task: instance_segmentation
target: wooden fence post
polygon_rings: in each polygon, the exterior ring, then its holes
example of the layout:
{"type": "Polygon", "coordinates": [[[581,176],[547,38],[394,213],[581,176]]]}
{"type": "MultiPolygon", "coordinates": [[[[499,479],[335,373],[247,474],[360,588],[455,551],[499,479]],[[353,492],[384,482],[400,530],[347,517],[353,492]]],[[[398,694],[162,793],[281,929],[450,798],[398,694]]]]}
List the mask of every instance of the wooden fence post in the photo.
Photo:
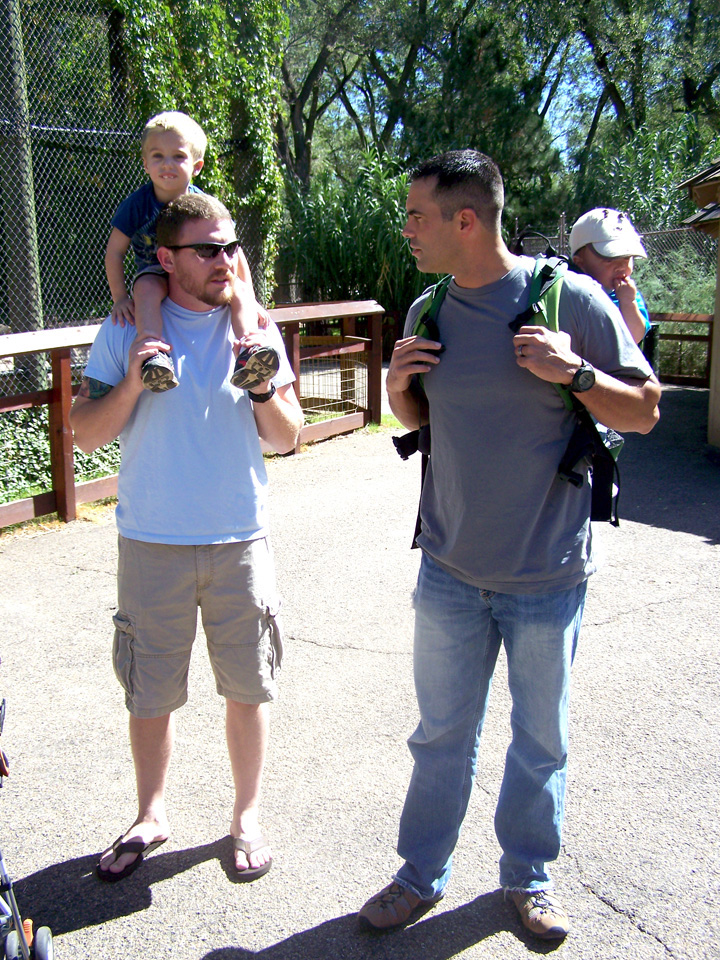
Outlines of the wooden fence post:
{"type": "Polygon", "coordinates": [[[60,519],[66,522],[76,518],[76,497],[74,479],[73,437],[69,422],[69,415],[72,402],[71,359],[70,347],[51,351],[51,372],[52,376],[51,399],[49,405],[49,432],[52,484],[55,492],[57,504],[56,508],[60,519]]]}
{"type": "Polygon", "coordinates": [[[372,358],[368,366],[368,408],[369,422],[376,423],[381,423],[382,389],[382,314],[376,314],[369,317],[369,337],[371,341],[370,357],[372,358]]]}

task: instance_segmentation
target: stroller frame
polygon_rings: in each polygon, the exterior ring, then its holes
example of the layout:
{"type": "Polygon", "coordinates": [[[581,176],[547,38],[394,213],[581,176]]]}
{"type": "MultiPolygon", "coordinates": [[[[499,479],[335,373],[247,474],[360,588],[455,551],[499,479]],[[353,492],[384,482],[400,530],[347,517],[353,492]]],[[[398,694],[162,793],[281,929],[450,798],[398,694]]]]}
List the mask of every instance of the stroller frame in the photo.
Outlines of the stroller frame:
{"type": "MultiPolygon", "coordinates": [[[[30,933],[30,944],[14,893],[11,879],[7,872],[3,855],[0,849],[0,943],[4,960],[53,960],[54,956],[51,931],[49,927],[39,927],[34,936],[30,933]]],[[[4,724],[5,710],[5,700],[0,701],[0,735],[4,724]]],[[[3,784],[3,776],[0,774],[0,788],[3,784]]],[[[7,768],[6,762],[4,766],[5,772],[7,768]]],[[[33,930],[30,924],[29,931],[33,930]]]]}

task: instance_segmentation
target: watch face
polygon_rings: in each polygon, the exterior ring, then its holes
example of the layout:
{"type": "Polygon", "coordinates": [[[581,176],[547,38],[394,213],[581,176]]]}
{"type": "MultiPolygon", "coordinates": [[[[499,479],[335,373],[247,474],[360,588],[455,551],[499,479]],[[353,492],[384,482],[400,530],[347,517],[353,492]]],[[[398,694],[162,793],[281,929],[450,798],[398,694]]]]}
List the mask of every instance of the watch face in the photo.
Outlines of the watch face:
{"type": "Polygon", "coordinates": [[[593,368],[588,365],[580,368],[576,373],[573,379],[572,388],[573,392],[583,392],[592,388],[595,383],[595,373],[593,368]]]}

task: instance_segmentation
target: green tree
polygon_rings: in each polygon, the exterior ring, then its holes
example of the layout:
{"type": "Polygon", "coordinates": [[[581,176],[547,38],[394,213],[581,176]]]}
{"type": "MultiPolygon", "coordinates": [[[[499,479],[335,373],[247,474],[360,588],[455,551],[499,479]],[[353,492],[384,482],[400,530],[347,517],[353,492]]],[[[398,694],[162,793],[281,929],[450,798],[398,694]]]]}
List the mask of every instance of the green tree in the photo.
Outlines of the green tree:
{"type": "Polygon", "coordinates": [[[529,202],[553,210],[558,205],[557,180],[561,162],[548,134],[545,116],[559,84],[551,69],[556,59],[561,62],[568,43],[552,42],[550,51],[539,55],[536,46],[525,41],[515,4],[417,0],[401,6],[381,0],[374,2],[296,0],[291,9],[290,39],[283,60],[283,96],[288,106],[279,122],[279,152],[286,168],[307,188],[310,181],[313,157],[330,157],[336,174],[351,179],[354,165],[346,159],[370,148],[401,158],[406,166],[435,151],[472,145],[492,154],[505,170],[514,207],[519,213],[529,202]]]}
{"type": "Polygon", "coordinates": [[[116,0],[125,20],[123,32],[128,70],[128,102],[132,104],[132,116],[139,124],[160,109],[181,109],[191,114],[207,132],[210,146],[201,182],[205,189],[223,199],[238,219],[240,233],[250,223],[254,224],[264,238],[264,265],[270,281],[280,215],[280,178],[276,160],[274,120],[278,102],[279,55],[287,23],[279,0],[170,0],[159,5],[155,0],[116,0]]]}
{"type": "MultiPolygon", "coordinates": [[[[611,184],[634,184],[636,194],[647,186],[647,193],[657,197],[673,172],[681,179],[700,164],[717,133],[720,84],[720,37],[717,30],[717,3],[713,0],[587,0],[581,4],[555,0],[528,0],[522,5],[542,47],[562,37],[570,38],[554,120],[565,130],[570,172],[575,184],[573,205],[578,213],[611,184]],[[660,157],[651,157],[652,148],[663,151],[660,157]],[[619,171],[620,157],[625,173],[619,171]]],[[[659,218],[669,216],[664,202],[659,209],[659,218]]]]}
{"type": "Polygon", "coordinates": [[[557,176],[561,167],[559,153],[554,146],[545,120],[546,102],[552,93],[546,89],[545,60],[534,63],[524,37],[522,26],[514,17],[499,18],[482,10],[477,15],[456,25],[434,52],[435,92],[409,107],[398,142],[401,154],[413,162],[437,152],[470,146],[492,156],[502,169],[506,186],[508,216],[533,216],[542,220],[557,210],[561,200],[557,176]]]}
{"type": "Polygon", "coordinates": [[[314,177],[308,192],[295,179],[288,178],[288,217],[282,235],[281,253],[287,273],[296,275],[303,281],[303,299],[314,300],[358,299],[373,298],[383,304],[387,313],[396,315],[405,310],[430,281],[419,273],[401,234],[409,179],[398,163],[371,150],[363,155],[355,176],[351,181],[343,182],[326,171],[314,177]]]}
{"type": "MultiPolygon", "coordinates": [[[[331,118],[329,128],[334,130],[342,118],[338,118],[336,107],[340,102],[349,117],[353,117],[351,82],[372,52],[380,26],[390,14],[394,4],[389,0],[292,0],[289,6],[290,32],[283,51],[281,65],[283,110],[279,112],[276,123],[277,149],[286,171],[305,189],[309,187],[313,161],[317,153],[314,141],[322,120],[331,118]]],[[[359,123],[359,149],[364,150],[372,141],[359,123]]]]}
{"type": "Polygon", "coordinates": [[[695,206],[689,199],[686,191],[678,191],[677,186],[689,174],[714,159],[716,148],[711,142],[695,161],[689,159],[689,144],[695,144],[698,138],[697,121],[693,116],[683,115],[670,126],[653,129],[649,124],[636,131],[630,140],[620,136],[616,130],[609,130],[595,142],[586,160],[585,175],[578,183],[575,200],[569,212],[574,216],[594,207],[606,205],[627,211],[640,228],[657,229],[678,226],[680,221],[696,210],[695,206]]]}

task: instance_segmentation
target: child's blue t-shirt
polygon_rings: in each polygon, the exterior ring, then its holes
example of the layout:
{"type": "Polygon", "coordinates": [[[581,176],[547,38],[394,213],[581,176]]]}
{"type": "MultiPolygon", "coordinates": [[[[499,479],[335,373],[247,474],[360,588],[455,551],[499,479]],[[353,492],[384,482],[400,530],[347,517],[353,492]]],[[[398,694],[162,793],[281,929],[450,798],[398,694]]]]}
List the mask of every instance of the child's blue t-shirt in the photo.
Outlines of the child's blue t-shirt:
{"type": "MultiPolygon", "coordinates": [[[[635,300],[636,304],[645,324],[645,335],[650,330],[651,326],[649,316],[649,312],[643,297],[638,289],[635,300]]],[[[609,291],[606,291],[612,301],[619,309],[620,307],[618,299],[614,289],[609,291]]]]}
{"type": "MultiPolygon", "coordinates": [[[[159,214],[166,205],[157,199],[152,182],[148,182],[125,199],[118,207],[110,224],[130,239],[136,265],[136,273],[149,266],[157,264],[156,224],[159,214]]],[[[191,193],[203,193],[200,189],[191,184],[187,190],[191,193]]]]}

